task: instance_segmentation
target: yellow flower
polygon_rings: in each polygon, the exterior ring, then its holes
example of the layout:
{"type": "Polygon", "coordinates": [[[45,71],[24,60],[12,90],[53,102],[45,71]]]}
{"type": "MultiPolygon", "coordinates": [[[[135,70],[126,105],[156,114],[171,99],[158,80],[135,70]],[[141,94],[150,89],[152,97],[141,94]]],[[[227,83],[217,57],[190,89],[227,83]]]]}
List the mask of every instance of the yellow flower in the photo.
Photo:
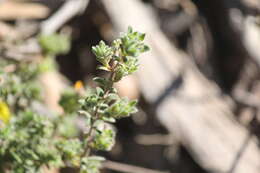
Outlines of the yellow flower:
{"type": "Polygon", "coordinates": [[[78,91],[84,88],[83,82],[81,81],[76,81],[76,83],[74,84],[74,88],[77,92],[78,91]]]}
{"type": "Polygon", "coordinates": [[[10,110],[8,106],[5,102],[1,101],[0,102],[0,120],[5,124],[7,124],[9,121],[11,117],[11,115],[10,110]]]}

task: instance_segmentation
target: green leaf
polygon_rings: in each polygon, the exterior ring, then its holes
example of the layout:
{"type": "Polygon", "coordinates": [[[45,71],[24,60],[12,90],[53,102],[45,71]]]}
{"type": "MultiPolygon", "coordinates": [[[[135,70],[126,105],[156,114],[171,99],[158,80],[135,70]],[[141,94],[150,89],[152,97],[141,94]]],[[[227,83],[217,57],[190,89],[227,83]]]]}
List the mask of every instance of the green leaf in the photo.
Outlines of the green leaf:
{"type": "Polygon", "coordinates": [[[143,41],[145,37],[145,33],[141,33],[139,36],[139,40],[142,41],[143,41]]]}
{"type": "Polygon", "coordinates": [[[78,103],[80,103],[80,104],[85,101],[81,100],[77,100],[79,99],[79,95],[73,90],[65,90],[67,91],[63,92],[59,101],[59,105],[62,107],[66,114],[67,113],[72,113],[76,111],[79,107],[78,103]]]}
{"type": "Polygon", "coordinates": [[[120,65],[119,63],[114,71],[115,73],[113,80],[113,82],[117,82],[121,80],[122,78],[128,74],[127,69],[125,65],[126,64],[122,64],[122,62],[120,65]]]}
{"type": "Polygon", "coordinates": [[[87,117],[91,117],[91,114],[88,112],[83,110],[79,110],[78,113],[87,117]]]}
{"type": "Polygon", "coordinates": [[[133,100],[129,102],[129,106],[136,106],[138,101],[137,100],[133,100]]]}
{"type": "Polygon", "coordinates": [[[95,110],[93,109],[97,106],[99,99],[100,99],[98,95],[94,94],[89,95],[88,97],[86,97],[85,101],[85,105],[83,107],[87,109],[88,111],[88,109],[93,110],[95,110]]]}
{"type": "Polygon", "coordinates": [[[107,98],[109,101],[116,100],[119,98],[118,94],[113,93],[109,93],[107,97],[107,98]]]}
{"type": "Polygon", "coordinates": [[[98,87],[96,87],[96,92],[98,96],[102,97],[104,94],[104,90],[102,88],[98,87]]]}
{"type": "Polygon", "coordinates": [[[103,116],[102,119],[103,120],[110,123],[115,123],[116,121],[113,117],[109,117],[103,116]]]}
{"type": "Polygon", "coordinates": [[[128,26],[127,33],[132,33],[133,32],[133,28],[130,26],[128,26]]]}
{"type": "Polygon", "coordinates": [[[85,99],[79,99],[78,102],[80,105],[84,105],[85,103],[85,99]]]}
{"type": "Polygon", "coordinates": [[[104,161],[106,159],[104,157],[98,156],[92,156],[88,157],[88,160],[100,161],[104,161]]]}
{"type": "Polygon", "coordinates": [[[97,106],[101,109],[105,109],[109,107],[108,104],[102,103],[101,103],[97,106]]]}
{"type": "Polygon", "coordinates": [[[150,48],[146,45],[145,44],[142,51],[145,52],[150,50],[150,48]]]}
{"type": "Polygon", "coordinates": [[[97,69],[107,71],[111,71],[109,68],[104,66],[99,65],[98,64],[97,69]]]}
{"type": "Polygon", "coordinates": [[[99,173],[99,169],[100,169],[102,165],[101,166],[101,161],[104,161],[100,159],[101,160],[93,158],[90,158],[95,156],[92,156],[90,157],[84,157],[81,161],[80,173],[99,173]]]}
{"type": "Polygon", "coordinates": [[[107,45],[106,45],[104,41],[100,41],[98,45],[92,47],[92,51],[95,55],[97,60],[98,61],[104,66],[108,68],[109,67],[109,63],[112,58],[113,51],[112,48],[107,45]]]}
{"type": "Polygon", "coordinates": [[[105,78],[100,77],[96,77],[92,79],[94,80],[92,81],[94,81],[99,84],[99,86],[103,88],[107,88],[111,86],[112,84],[112,82],[105,78]]]}
{"type": "Polygon", "coordinates": [[[38,39],[39,43],[44,51],[48,54],[55,55],[59,54],[63,54],[67,53],[70,49],[70,37],[66,35],[54,33],[55,34],[45,35],[40,35],[38,39]]]}
{"type": "Polygon", "coordinates": [[[114,130],[107,128],[109,129],[102,129],[102,131],[98,131],[100,132],[96,134],[93,141],[92,146],[94,149],[99,150],[110,151],[113,146],[115,142],[115,134],[114,130]]]}

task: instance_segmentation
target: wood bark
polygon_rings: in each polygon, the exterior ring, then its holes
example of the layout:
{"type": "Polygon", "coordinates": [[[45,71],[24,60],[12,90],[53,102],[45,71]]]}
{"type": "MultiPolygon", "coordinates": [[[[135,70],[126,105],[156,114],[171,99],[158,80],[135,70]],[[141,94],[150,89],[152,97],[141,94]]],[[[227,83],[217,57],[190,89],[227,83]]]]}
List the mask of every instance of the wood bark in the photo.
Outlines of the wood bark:
{"type": "Polygon", "coordinates": [[[27,3],[11,1],[7,1],[5,2],[0,2],[0,19],[2,20],[6,20],[25,19],[42,19],[48,16],[49,12],[49,9],[46,7],[42,5],[33,3],[27,3]]]}
{"type": "Polygon", "coordinates": [[[260,173],[260,152],[255,137],[248,132],[246,128],[241,125],[236,121],[232,112],[233,105],[231,99],[227,96],[223,95],[217,85],[205,78],[199,71],[188,56],[174,47],[160,30],[156,23],[156,18],[148,7],[137,0],[103,0],[106,9],[115,25],[117,30],[122,31],[126,30],[127,26],[129,25],[138,30],[147,33],[147,44],[151,47],[151,51],[140,58],[140,67],[138,75],[140,87],[146,99],[154,104],[155,110],[161,123],[168,128],[169,132],[177,135],[180,141],[190,152],[198,163],[206,169],[213,172],[256,173],[260,173]]]}

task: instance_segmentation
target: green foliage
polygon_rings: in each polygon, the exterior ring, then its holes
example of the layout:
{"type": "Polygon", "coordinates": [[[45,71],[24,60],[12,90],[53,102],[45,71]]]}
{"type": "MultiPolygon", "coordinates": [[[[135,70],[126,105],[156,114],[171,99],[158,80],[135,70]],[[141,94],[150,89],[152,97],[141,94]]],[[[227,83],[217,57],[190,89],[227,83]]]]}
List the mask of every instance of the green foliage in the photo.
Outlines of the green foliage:
{"type": "Polygon", "coordinates": [[[14,111],[18,111],[23,110],[28,107],[30,107],[33,101],[41,101],[42,97],[40,93],[41,93],[41,89],[40,85],[36,81],[36,77],[40,74],[40,70],[39,69],[40,65],[35,63],[31,63],[23,62],[15,63],[11,61],[7,60],[1,60],[0,63],[0,68],[2,69],[9,68],[13,70],[10,72],[3,73],[1,76],[0,89],[0,100],[2,100],[6,102],[14,111]]]}
{"type": "Polygon", "coordinates": [[[101,168],[101,163],[104,159],[104,158],[97,156],[88,156],[90,157],[85,157],[81,159],[80,173],[99,173],[99,169],[101,168]]]}
{"type": "MultiPolygon", "coordinates": [[[[115,133],[113,129],[109,128],[102,128],[98,127],[100,128],[96,128],[95,133],[95,137],[90,145],[91,145],[92,148],[96,150],[100,150],[109,151],[113,146],[115,142],[115,133]]],[[[103,122],[100,123],[103,124],[103,122]]]]}
{"type": "Polygon", "coordinates": [[[126,98],[121,98],[123,99],[117,99],[115,103],[109,107],[108,108],[105,112],[105,115],[109,117],[112,117],[117,119],[129,116],[129,115],[137,112],[136,103],[137,105],[137,100],[134,100],[130,101],[126,98]]]}
{"type": "MultiPolygon", "coordinates": [[[[41,111],[36,111],[33,103],[37,102],[44,107],[40,93],[41,89],[36,80],[39,74],[49,70],[49,66],[54,64],[53,60],[49,59],[41,64],[34,64],[11,62],[0,62],[0,70],[1,74],[0,83],[0,101],[2,101],[5,111],[9,106],[13,115],[10,121],[6,122],[4,126],[0,126],[0,171],[3,172],[6,170],[13,173],[41,173],[43,167],[57,167],[59,168],[67,166],[79,169],[79,173],[98,173],[104,158],[93,155],[93,151],[110,151],[115,142],[115,131],[111,123],[115,123],[117,119],[124,118],[137,111],[136,105],[137,101],[119,97],[116,90],[112,85],[127,75],[131,74],[137,70],[138,66],[138,55],[148,50],[148,48],[143,42],[145,34],[135,32],[129,27],[128,32],[113,42],[111,46],[107,45],[102,40],[98,45],[93,47],[92,50],[100,64],[97,69],[107,71],[109,78],[95,77],[93,80],[97,83],[97,87],[84,94],[77,89],[83,89],[80,82],[76,86],[74,90],[71,88],[63,93],[59,102],[64,111],[63,116],[51,116],[41,115],[41,111]],[[12,72],[5,72],[4,67],[16,64],[12,72]],[[80,120],[81,124],[80,127],[74,123],[80,120]],[[80,137],[79,133],[79,129],[83,133],[80,137]]],[[[69,47],[67,43],[68,39],[56,34],[49,36],[40,36],[39,41],[47,55],[54,55],[60,53],[65,53],[69,47]]]]}
{"type": "Polygon", "coordinates": [[[52,138],[54,127],[52,123],[46,117],[38,115],[30,111],[26,111],[18,115],[17,119],[4,129],[0,130],[0,142],[1,144],[0,153],[3,158],[1,158],[1,166],[9,165],[7,164],[12,163],[12,171],[16,173],[17,172],[23,172],[21,173],[30,172],[38,172],[41,165],[49,165],[47,166],[55,165],[59,166],[62,162],[61,163],[61,158],[55,146],[55,142],[52,138]]]}
{"type": "Polygon", "coordinates": [[[149,46],[145,45],[143,41],[145,37],[145,33],[134,32],[132,28],[130,27],[129,26],[127,33],[122,35],[120,38],[114,41],[113,42],[111,47],[107,45],[102,41],[96,46],[92,46],[92,50],[95,55],[97,59],[102,65],[99,66],[98,69],[113,72],[114,74],[113,78],[112,78],[111,82],[116,82],[120,80],[125,76],[131,74],[137,70],[138,68],[138,60],[137,58],[140,54],[149,50],[149,46]]]}
{"type": "Polygon", "coordinates": [[[74,138],[78,136],[79,134],[79,130],[76,125],[75,122],[76,121],[75,116],[68,115],[64,115],[56,119],[55,120],[56,130],[56,134],[59,134],[59,136],[67,139],[72,138],[74,138]]]}
{"type": "Polygon", "coordinates": [[[44,53],[51,55],[64,54],[68,52],[70,48],[70,37],[68,36],[67,35],[54,33],[55,34],[45,35],[40,35],[38,39],[39,41],[39,43],[44,51],[46,52],[44,53]]]}
{"type": "Polygon", "coordinates": [[[55,71],[57,68],[57,63],[56,63],[54,58],[52,57],[45,57],[42,61],[40,65],[39,63],[39,71],[42,73],[51,71],[55,71]]]}
{"type": "Polygon", "coordinates": [[[80,152],[81,154],[83,150],[83,146],[82,141],[81,141],[78,139],[72,139],[64,140],[62,139],[57,142],[57,147],[61,152],[62,159],[66,161],[68,165],[69,162],[69,166],[76,167],[78,167],[80,164],[80,152]]]}
{"type": "Polygon", "coordinates": [[[65,112],[70,113],[76,112],[79,107],[78,101],[79,99],[79,95],[73,90],[69,90],[69,89],[65,91],[64,91],[61,96],[59,103],[62,107],[65,112]]]}
{"type": "MultiPolygon", "coordinates": [[[[97,60],[102,64],[98,66],[98,69],[106,71],[110,73],[108,78],[95,77],[93,80],[97,83],[98,87],[84,99],[80,99],[81,108],[78,113],[86,117],[86,125],[90,126],[88,131],[85,135],[85,143],[84,147],[86,152],[84,153],[83,158],[91,155],[91,150],[105,150],[107,151],[111,149],[114,143],[115,137],[115,132],[107,123],[114,123],[117,119],[129,116],[129,115],[138,111],[136,107],[137,101],[119,97],[116,90],[113,86],[113,83],[120,81],[124,77],[136,71],[138,67],[138,61],[137,56],[149,49],[143,42],[145,34],[133,31],[131,27],[129,27],[128,32],[124,34],[117,40],[113,41],[112,46],[108,46],[102,41],[96,46],[92,47],[92,50],[95,55],[97,60]]],[[[88,171],[91,167],[87,166],[86,172],[91,172],[96,173],[99,169],[95,169],[88,171]]],[[[85,168],[81,167],[81,172],[85,172],[85,168]]]]}
{"type": "Polygon", "coordinates": [[[97,61],[99,61],[103,66],[108,68],[109,67],[109,63],[112,57],[113,53],[112,48],[106,45],[104,41],[100,41],[99,45],[95,46],[92,47],[92,50],[95,55],[97,59],[97,61]]]}
{"type": "Polygon", "coordinates": [[[130,27],[129,26],[127,33],[121,37],[122,47],[122,52],[127,56],[131,56],[136,57],[140,55],[142,53],[149,50],[149,47],[142,42],[144,40],[145,36],[145,34],[144,33],[134,32],[132,28],[130,27]]]}

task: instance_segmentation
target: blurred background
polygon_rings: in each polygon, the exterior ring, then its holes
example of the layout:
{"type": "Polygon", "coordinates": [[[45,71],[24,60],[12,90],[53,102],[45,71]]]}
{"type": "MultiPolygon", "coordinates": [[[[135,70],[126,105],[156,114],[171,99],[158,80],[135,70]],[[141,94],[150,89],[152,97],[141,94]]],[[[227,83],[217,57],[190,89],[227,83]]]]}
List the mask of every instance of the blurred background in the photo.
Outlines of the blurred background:
{"type": "MultiPolygon", "coordinates": [[[[42,50],[37,41],[39,34],[63,33],[70,38],[70,49],[65,53],[56,56],[57,70],[38,79],[44,82],[45,92],[45,102],[52,110],[61,111],[58,104],[61,88],[67,85],[72,85],[77,81],[83,81],[86,86],[92,86],[92,77],[103,74],[96,70],[97,64],[94,56],[91,52],[91,46],[96,45],[101,39],[109,43],[129,26],[139,31],[146,33],[146,42],[152,50],[140,57],[140,69],[135,75],[128,77],[116,84],[120,95],[139,100],[139,112],[129,118],[120,120],[116,123],[117,133],[117,141],[112,151],[108,153],[100,153],[113,162],[108,162],[105,166],[104,173],[120,172],[113,169],[123,169],[127,172],[146,173],[161,173],[165,172],[184,173],[260,173],[260,152],[259,148],[260,130],[260,67],[260,0],[219,0],[215,1],[199,0],[30,0],[0,0],[0,57],[13,59],[17,61],[38,60],[44,56],[42,50]]],[[[69,169],[59,171],[65,173],[74,172],[69,169]]]]}

